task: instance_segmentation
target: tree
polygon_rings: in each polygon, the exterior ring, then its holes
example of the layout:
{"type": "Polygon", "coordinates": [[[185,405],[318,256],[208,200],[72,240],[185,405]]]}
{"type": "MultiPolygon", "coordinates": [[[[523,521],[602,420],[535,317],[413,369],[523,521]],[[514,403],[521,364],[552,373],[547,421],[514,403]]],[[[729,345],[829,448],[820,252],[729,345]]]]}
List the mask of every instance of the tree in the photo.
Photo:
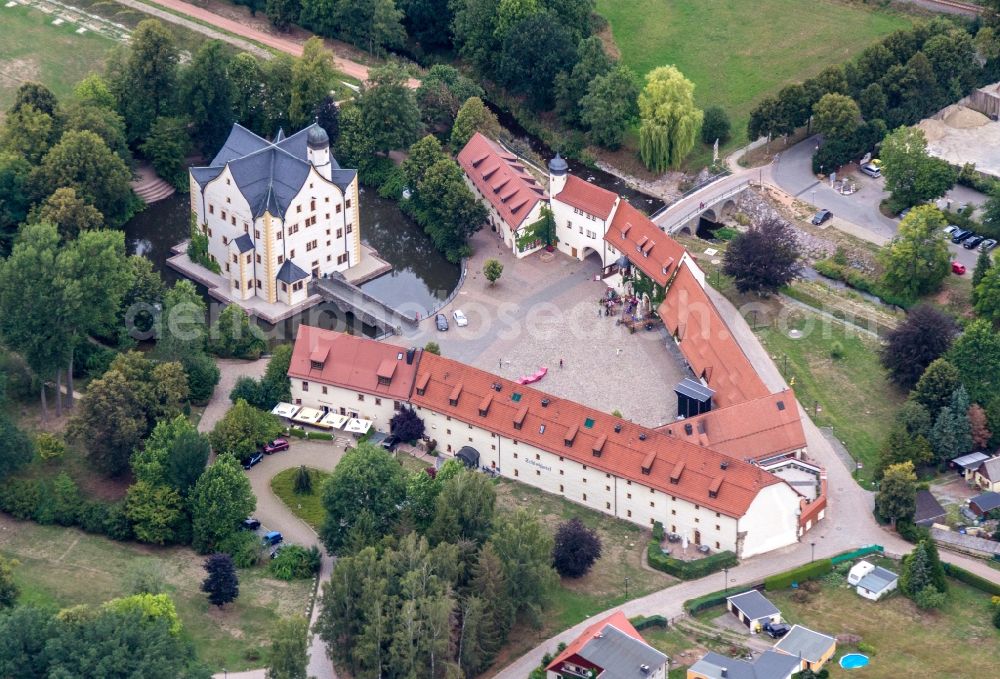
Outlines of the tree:
{"type": "Polygon", "coordinates": [[[888,371],[890,379],[902,388],[909,390],[915,386],[926,369],[933,361],[946,353],[959,330],[951,317],[926,304],[920,304],[910,309],[903,323],[889,333],[881,352],[881,362],[888,371]]]}
{"type": "Polygon", "coordinates": [[[215,426],[209,436],[209,441],[217,454],[227,453],[238,459],[245,459],[280,434],[283,428],[277,418],[270,413],[254,408],[244,401],[238,400],[235,404],[215,426]]]}
{"type": "Polygon", "coordinates": [[[828,138],[839,139],[848,139],[854,134],[861,117],[860,110],[856,102],[851,97],[841,94],[829,93],[824,95],[813,107],[813,119],[816,130],[828,138]]]}
{"type": "Polygon", "coordinates": [[[46,196],[62,186],[74,188],[77,194],[101,212],[111,226],[121,226],[134,213],[133,196],[130,184],[131,174],[122,159],[113,154],[102,139],[91,131],[70,131],[65,133],[57,144],[48,151],[32,175],[32,183],[38,196],[46,196]]]}
{"type": "Polygon", "coordinates": [[[621,146],[626,132],[639,118],[638,102],[639,88],[633,72],[627,67],[619,65],[603,75],[598,76],[591,80],[580,102],[580,119],[582,124],[587,127],[590,139],[595,143],[614,150],[621,146]]]}
{"type": "Polygon", "coordinates": [[[452,126],[461,107],[469,99],[473,97],[481,98],[485,93],[480,86],[450,65],[435,64],[421,81],[416,93],[416,98],[424,122],[429,126],[436,129],[445,130],[452,126]]]}
{"type": "Polygon", "coordinates": [[[916,434],[909,431],[905,425],[897,422],[892,427],[879,452],[878,465],[876,472],[876,478],[881,479],[884,475],[886,469],[893,465],[906,462],[912,463],[915,467],[929,463],[934,459],[934,454],[930,444],[924,434],[916,434]]]}
{"type": "Polygon", "coordinates": [[[208,573],[201,585],[201,590],[207,594],[210,603],[220,608],[224,605],[233,601],[239,596],[239,584],[236,570],[231,557],[224,553],[215,553],[206,558],[202,568],[208,573]]]}
{"type": "Polygon", "coordinates": [[[949,404],[953,393],[962,384],[959,372],[947,358],[940,358],[933,361],[926,369],[914,388],[912,398],[925,407],[930,414],[934,415],[942,408],[949,404]]]}
{"type": "Polygon", "coordinates": [[[218,356],[225,357],[232,357],[255,360],[266,350],[266,343],[260,330],[251,321],[245,310],[237,304],[230,304],[223,309],[216,323],[211,329],[209,343],[209,349],[218,356]]]}
{"type": "Polygon", "coordinates": [[[404,12],[404,24],[407,34],[417,41],[424,50],[429,51],[440,48],[447,48],[451,46],[451,22],[454,16],[451,3],[446,0],[401,0],[398,4],[400,9],[404,12]]]}
{"type": "Polygon", "coordinates": [[[301,5],[301,0],[266,0],[265,13],[271,23],[280,30],[286,30],[292,24],[298,22],[301,5]]]}
{"type": "Polygon", "coordinates": [[[970,432],[972,440],[972,449],[977,450],[986,448],[992,436],[992,433],[989,428],[986,411],[978,404],[972,404],[969,409],[967,415],[970,426],[970,432]]]}
{"type": "Polygon", "coordinates": [[[443,482],[436,499],[434,519],[427,533],[433,543],[471,541],[478,546],[488,538],[494,521],[496,494],[493,484],[486,475],[463,469],[459,474],[443,482]]]}
{"type": "Polygon", "coordinates": [[[111,110],[115,109],[116,101],[107,81],[104,77],[96,73],[91,73],[82,80],[78,82],[73,91],[73,96],[81,105],[98,107],[111,110]]]}
{"type": "Polygon", "coordinates": [[[444,157],[429,168],[416,188],[418,197],[417,218],[437,249],[443,253],[449,261],[456,262],[470,254],[467,239],[487,221],[487,212],[482,203],[476,199],[465,182],[463,172],[456,162],[444,157]]]}
{"type": "Polygon", "coordinates": [[[456,0],[453,4],[449,3],[453,10],[454,16],[451,26],[455,45],[461,57],[469,61],[482,73],[489,75],[495,75],[496,70],[495,55],[499,52],[500,42],[496,35],[497,19],[497,4],[495,0],[456,0]]]}
{"type": "Polygon", "coordinates": [[[186,497],[204,470],[211,450],[208,441],[185,416],[179,415],[172,419],[163,419],[158,422],[142,448],[134,452],[131,458],[131,465],[135,478],[156,485],[166,485],[176,490],[182,497],[186,497]]]}
{"type": "Polygon", "coordinates": [[[360,536],[373,543],[389,532],[394,525],[405,497],[406,484],[404,471],[383,448],[362,441],[353,451],[348,451],[324,486],[323,503],[326,515],[320,534],[329,553],[338,554],[349,542],[356,524],[368,533],[360,536]]]}
{"type": "Polygon", "coordinates": [[[15,236],[21,223],[25,220],[31,203],[28,181],[32,166],[26,159],[15,153],[0,151],[0,257],[9,254],[15,236]]]}
{"type": "Polygon", "coordinates": [[[558,240],[556,233],[556,225],[553,213],[547,205],[543,204],[540,213],[540,218],[531,224],[527,225],[516,239],[517,246],[522,251],[541,244],[550,247],[556,244],[558,240]]]}
{"type": "Polygon", "coordinates": [[[339,137],[340,132],[339,119],[340,113],[339,108],[333,95],[328,93],[317,106],[314,112],[316,122],[327,133],[331,146],[335,144],[339,137]]]}
{"type": "Polygon", "coordinates": [[[892,194],[891,199],[895,207],[900,208],[914,205],[939,197],[952,187],[956,178],[955,172],[945,161],[929,156],[926,150],[926,139],[923,131],[915,127],[903,127],[892,132],[884,139],[880,149],[880,157],[883,163],[882,172],[885,179],[885,188],[892,194]]]}
{"type": "Polygon", "coordinates": [[[582,100],[587,93],[589,87],[594,79],[605,75],[610,72],[614,65],[613,61],[605,52],[602,40],[597,36],[591,36],[580,41],[576,51],[576,62],[572,69],[557,73],[554,86],[555,111],[566,124],[579,127],[582,122],[582,100]]]}
{"type": "Polygon", "coordinates": [[[557,572],[563,577],[578,578],[586,574],[601,555],[602,551],[601,541],[595,530],[587,527],[577,518],[561,523],[556,533],[552,557],[553,564],[557,572]]]}
{"type": "Polygon", "coordinates": [[[8,609],[14,606],[21,591],[15,581],[14,574],[14,569],[21,564],[15,559],[6,559],[0,555],[0,609],[8,609]]]}
{"type": "Polygon", "coordinates": [[[485,105],[479,97],[474,96],[467,99],[461,106],[458,111],[451,131],[450,144],[453,150],[458,151],[462,149],[477,131],[490,139],[496,139],[502,130],[495,114],[489,109],[485,105]]]}
{"type": "Polygon", "coordinates": [[[272,635],[271,644],[267,653],[267,679],[306,679],[309,656],[308,649],[309,630],[307,619],[300,617],[281,619],[275,624],[272,635]]]}
{"type": "Polygon", "coordinates": [[[947,591],[947,584],[944,571],[935,545],[931,539],[924,539],[917,543],[913,550],[902,558],[902,567],[899,583],[900,589],[908,596],[913,597],[928,587],[942,593],[947,591]]]}
{"type": "Polygon", "coordinates": [[[153,121],[160,117],[173,114],[177,88],[177,65],[179,61],[179,52],[169,31],[157,19],[141,21],[132,34],[128,49],[117,62],[113,60],[109,68],[108,85],[118,104],[118,111],[124,119],[130,143],[137,143],[146,138],[153,121]]]}
{"type": "Polygon", "coordinates": [[[950,255],[941,231],[945,224],[943,215],[932,205],[921,205],[912,209],[900,224],[898,233],[889,246],[879,252],[879,259],[884,269],[883,282],[891,292],[907,299],[914,299],[937,289],[949,272],[950,255]]]}
{"type": "Polygon", "coordinates": [[[424,436],[425,428],[423,420],[416,413],[413,409],[404,407],[393,416],[390,421],[390,431],[404,441],[411,442],[418,440],[424,436]]]}
{"type": "Polygon", "coordinates": [[[915,511],[916,479],[913,462],[908,461],[897,464],[891,465],[885,469],[875,500],[875,510],[880,519],[891,521],[894,528],[898,521],[911,521],[915,511]]]}
{"type": "Polygon", "coordinates": [[[83,231],[97,229],[103,224],[103,214],[83,199],[77,196],[75,189],[71,188],[59,188],[33,211],[33,221],[42,222],[56,225],[63,240],[70,240],[75,238],[83,231]]]}
{"type": "Polygon", "coordinates": [[[0,147],[21,157],[36,165],[58,138],[59,132],[53,117],[27,104],[7,117],[0,133],[0,147]]]}
{"type": "Polygon", "coordinates": [[[640,156],[646,167],[656,172],[662,172],[669,168],[678,166],[693,148],[703,119],[703,114],[694,104],[694,85],[682,75],[678,69],[672,66],[664,66],[652,70],[646,76],[646,84],[638,100],[641,121],[640,132],[640,156]]]}
{"type": "Polygon", "coordinates": [[[971,281],[972,285],[972,301],[973,305],[977,304],[978,300],[977,288],[985,277],[987,273],[992,267],[992,257],[988,251],[982,250],[978,255],[971,281]]]}
{"type": "Polygon", "coordinates": [[[541,609],[548,600],[548,595],[555,583],[557,576],[551,565],[553,539],[544,529],[541,524],[523,508],[499,521],[491,542],[501,563],[506,581],[507,593],[512,609],[518,612],[525,612],[536,624],[540,619],[541,609]]]}
{"type": "Polygon", "coordinates": [[[956,339],[948,353],[947,358],[957,369],[960,381],[966,388],[971,401],[979,403],[988,403],[1000,388],[1000,337],[987,320],[979,319],[967,324],[962,334],[956,339]]]}
{"type": "MultiPolygon", "coordinates": [[[[498,79],[513,93],[524,95],[532,108],[539,111],[551,109],[554,103],[554,87],[559,73],[572,70],[577,58],[576,43],[572,31],[564,25],[550,12],[534,12],[512,24],[501,40],[497,70],[498,79]]],[[[503,0],[498,11],[502,12],[503,0]]],[[[526,0],[511,0],[520,3],[526,0]]]]}
{"type": "MultiPolygon", "coordinates": [[[[187,156],[190,149],[190,140],[185,119],[178,117],[160,117],[154,122],[146,139],[140,148],[159,176],[176,188],[185,189],[188,184],[187,156]]],[[[205,143],[215,144],[214,140],[205,143]]],[[[212,134],[210,130],[207,134],[212,134]]]]}
{"type": "Polygon", "coordinates": [[[54,94],[43,84],[28,81],[21,84],[16,91],[14,102],[8,110],[6,115],[14,115],[26,106],[30,106],[50,116],[57,116],[59,102],[54,94]]]}
{"type": "Polygon", "coordinates": [[[301,495],[311,495],[313,492],[312,477],[309,471],[304,465],[300,465],[297,470],[294,480],[293,489],[293,493],[301,495]]]}
{"type": "Polygon", "coordinates": [[[719,106],[713,106],[707,108],[704,113],[704,118],[701,133],[702,142],[706,144],[714,144],[717,139],[721,144],[728,140],[729,137],[731,124],[728,116],[723,108],[719,106]]]}
{"type": "Polygon", "coordinates": [[[785,87],[778,93],[775,111],[777,123],[784,135],[793,133],[796,128],[806,125],[812,112],[811,100],[808,92],[803,85],[793,84],[785,87]]]}
{"type": "Polygon", "coordinates": [[[193,547],[201,553],[206,553],[215,549],[238,530],[240,523],[256,508],[256,500],[248,479],[237,459],[229,454],[220,454],[214,463],[201,474],[191,493],[190,500],[190,509],[192,517],[193,547]]]}
{"type": "MultiPolygon", "coordinates": [[[[976,313],[980,317],[990,321],[995,325],[1000,324],[1000,267],[990,267],[987,254],[987,264],[979,282],[975,284],[975,274],[974,279],[973,295],[976,313]]],[[[977,261],[976,273],[980,273],[980,267],[977,261]]]]}
{"type": "Polygon", "coordinates": [[[742,293],[753,292],[765,296],[775,292],[795,278],[800,270],[799,261],[800,255],[797,236],[790,225],[780,218],[771,218],[753,226],[746,232],[740,234],[731,241],[724,258],[723,270],[726,275],[733,277],[737,289],[742,293]]]}
{"type": "Polygon", "coordinates": [[[485,624],[479,642],[483,649],[486,662],[493,657],[505,641],[515,619],[515,611],[511,598],[504,564],[492,543],[488,542],[479,550],[473,570],[469,588],[484,604],[483,617],[485,624]]]}
{"type": "Polygon", "coordinates": [[[430,341],[425,344],[424,349],[426,352],[440,356],[441,354],[440,346],[435,341],[430,341]]]}
{"type": "Polygon", "coordinates": [[[883,89],[876,81],[868,85],[860,92],[857,102],[861,115],[867,120],[880,119],[884,119],[886,115],[888,106],[888,101],[883,89]]]}
{"type": "Polygon", "coordinates": [[[363,88],[359,99],[363,128],[373,149],[382,152],[408,147],[418,139],[421,131],[420,112],[413,92],[407,85],[407,74],[397,65],[389,64],[371,70],[369,81],[363,88]]]}
{"type": "Polygon", "coordinates": [[[289,118],[292,125],[297,128],[302,128],[311,123],[317,107],[329,94],[335,74],[332,53],[326,49],[321,39],[315,35],[304,44],[302,57],[297,60],[292,70],[291,95],[289,118]]]}
{"type": "Polygon", "coordinates": [[[483,269],[483,273],[485,277],[489,282],[491,286],[501,277],[504,268],[502,263],[498,260],[494,258],[490,258],[485,261],[483,269]]]}
{"type": "Polygon", "coordinates": [[[198,49],[191,62],[182,72],[180,92],[183,110],[189,118],[193,128],[191,134],[196,144],[206,156],[214,154],[224,143],[235,121],[234,110],[234,88],[228,74],[230,59],[226,46],[219,40],[208,40],[198,49]]]}
{"type": "Polygon", "coordinates": [[[970,452],[971,446],[971,428],[965,411],[958,412],[948,405],[938,411],[929,439],[938,463],[945,463],[950,460],[970,452]]]}
{"type": "Polygon", "coordinates": [[[132,526],[133,531],[137,539],[143,542],[160,545],[173,543],[178,541],[187,519],[183,501],[180,495],[175,489],[165,485],[155,486],[141,479],[128,488],[125,503],[125,513],[132,526]]]}
{"type": "Polygon", "coordinates": [[[218,368],[205,353],[206,340],[208,336],[206,325],[207,310],[204,301],[192,283],[187,280],[180,280],[164,295],[163,310],[160,320],[156,351],[157,355],[165,359],[181,361],[187,374],[191,399],[196,403],[205,402],[209,399],[220,376],[218,368]]]}

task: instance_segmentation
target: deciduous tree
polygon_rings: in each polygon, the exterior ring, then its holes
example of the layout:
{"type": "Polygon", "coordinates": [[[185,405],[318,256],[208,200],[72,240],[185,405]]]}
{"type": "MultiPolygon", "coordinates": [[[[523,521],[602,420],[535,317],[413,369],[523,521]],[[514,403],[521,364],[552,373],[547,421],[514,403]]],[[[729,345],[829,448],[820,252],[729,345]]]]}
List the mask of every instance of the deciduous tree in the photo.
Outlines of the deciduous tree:
{"type": "Polygon", "coordinates": [[[954,170],[943,160],[931,157],[926,150],[926,139],[923,131],[915,127],[902,127],[889,134],[884,140],[880,149],[880,157],[883,162],[882,171],[885,178],[885,187],[892,195],[891,199],[896,207],[901,208],[910,206],[939,197],[952,187],[956,178],[954,170]]]}
{"type": "Polygon", "coordinates": [[[191,493],[190,500],[190,509],[192,517],[192,546],[201,553],[207,553],[215,549],[239,529],[240,522],[252,513],[256,506],[256,500],[249,481],[236,458],[229,454],[220,454],[214,463],[201,474],[191,493]]]}
{"type": "Polygon", "coordinates": [[[633,73],[628,67],[618,65],[605,74],[596,77],[590,81],[585,94],[580,101],[580,122],[587,128],[590,139],[595,143],[614,150],[621,146],[626,132],[639,118],[638,97],[640,89],[633,73]]]}
{"type": "Polygon", "coordinates": [[[306,679],[309,656],[308,649],[309,630],[307,619],[300,617],[282,618],[275,624],[271,637],[271,644],[267,654],[267,668],[266,675],[267,679],[306,679]]]}
{"type": "Polygon", "coordinates": [[[851,97],[841,94],[827,93],[813,106],[813,117],[815,129],[829,138],[840,139],[850,138],[856,130],[861,117],[858,105],[851,97]]]}
{"type": "MultiPolygon", "coordinates": [[[[151,163],[158,176],[177,188],[185,189],[188,184],[188,173],[186,159],[190,149],[190,140],[185,119],[175,116],[159,117],[153,124],[146,139],[140,147],[144,155],[151,163]]],[[[210,131],[206,134],[214,134],[210,131]]]]}
{"type": "Polygon", "coordinates": [[[765,296],[772,294],[798,276],[800,253],[796,234],[789,224],[780,218],[773,218],[752,226],[747,232],[740,234],[731,241],[724,258],[723,270],[725,274],[733,277],[737,289],[742,293],[752,292],[765,296]]]}
{"type": "Polygon", "coordinates": [[[915,299],[937,289],[949,272],[950,255],[942,233],[945,222],[942,214],[934,206],[921,205],[912,209],[900,224],[898,233],[889,246],[880,251],[879,257],[884,269],[883,282],[890,291],[907,299],[915,299]]]}
{"type": "Polygon", "coordinates": [[[217,454],[228,453],[238,460],[247,458],[264,445],[280,434],[282,427],[277,418],[270,413],[254,408],[244,401],[238,400],[235,404],[215,426],[209,436],[209,441],[217,454]]]}
{"type": "Polygon", "coordinates": [[[421,81],[416,93],[417,102],[421,112],[423,121],[432,128],[447,130],[453,124],[460,109],[465,102],[472,97],[482,98],[484,91],[479,85],[452,66],[443,64],[435,64],[421,81]]]}
{"type": "Polygon", "coordinates": [[[98,229],[103,225],[103,215],[95,208],[85,200],[77,195],[75,189],[66,187],[58,189],[33,211],[32,221],[42,222],[56,225],[63,240],[70,240],[77,237],[82,231],[98,229]]]}
{"type": "Polygon", "coordinates": [[[390,64],[371,70],[369,82],[363,89],[359,99],[363,128],[373,149],[384,152],[408,147],[418,139],[421,131],[420,112],[413,92],[407,85],[407,75],[400,67],[390,64]]]}
{"type": "Polygon", "coordinates": [[[188,519],[184,507],[183,499],[175,489],[165,485],[153,485],[141,479],[129,487],[125,503],[125,513],[132,525],[136,538],[143,542],[162,545],[177,542],[188,519]]]}
{"type": "Polygon", "coordinates": [[[561,576],[571,578],[579,578],[586,574],[601,555],[602,551],[602,543],[595,530],[587,527],[577,517],[560,524],[555,536],[555,541],[552,556],[552,561],[556,570],[561,576]]]}
{"type": "Polygon", "coordinates": [[[525,613],[535,624],[539,621],[542,608],[547,603],[549,594],[558,576],[551,566],[553,540],[541,524],[523,508],[499,521],[491,542],[501,562],[506,581],[507,593],[512,610],[525,613]]]}
{"type": "Polygon", "coordinates": [[[203,567],[207,575],[201,586],[201,590],[207,594],[210,603],[220,608],[224,605],[236,600],[239,595],[239,584],[236,570],[231,557],[224,553],[215,553],[206,558],[203,567]]]}
{"type": "Polygon", "coordinates": [[[912,389],[917,383],[930,363],[944,354],[948,350],[958,331],[953,319],[930,305],[922,304],[910,309],[904,322],[888,334],[886,342],[881,351],[881,362],[889,372],[890,379],[905,389],[912,389]]]}
{"type": "Polygon", "coordinates": [[[961,384],[961,379],[958,371],[953,364],[946,358],[940,358],[933,361],[926,369],[913,390],[912,398],[925,407],[933,419],[941,408],[948,405],[954,392],[961,384]]]}
{"type": "Polygon", "coordinates": [[[606,53],[601,39],[597,36],[591,36],[579,42],[576,49],[576,62],[572,69],[558,73],[554,85],[555,111],[569,125],[580,126],[583,121],[582,100],[593,80],[610,72],[614,65],[613,60],[606,53]]]}
{"type": "Polygon", "coordinates": [[[281,30],[285,30],[292,24],[298,21],[301,8],[301,4],[300,0],[267,0],[265,7],[265,13],[272,25],[281,30]]]}
{"type": "Polygon", "coordinates": [[[291,93],[289,116],[291,124],[297,128],[304,127],[313,121],[313,117],[318,106],[329,94],[335,74],[332,53],[326,49],[321,39],[314,36],[307,41],[303,47],[303,55],[295,63],[292,70],[291,93]]]}
{"type": "Polygon", "coordinates": [[[662,172],[669,168],[678,166],[695,145],[704,115],[694,104],[694,85],[682,75],[678,69],[672,66],[663,66],[650,71],[646,76],[646,84],[638,100],[641,121],[640,132],[640,155],[645,165],[653,171],[662,172]]]}
{"type": "Polygon", "coordinates": [[[262,333],[256,325],[252,323],[246,311],[240,306],[236,304],[230,304],[224,308],[216,322],[211,329],[209,343],[209,349],[218,356],[257,360],[266,348],[266,343],[262,333]]]}
{"type": "Polygon", "coordinates": [[[706,144],[714,144],[717,139],[721,144],[728,140],[730,132],[730,120],[725,110],[719,106],[710,106],[704,112],[704,118],[701,133],[702,142],[706,144]]]}
{"type": "Polygon", "coordinates": [[[471,541],[478,545],[483,543],[489,536],[493,525],[496,500],[496,492],[488,476],[463,469],[458,475],[443,482],[436,499],[435,517],[427,533],[434,543],[446,542],[457,543],[461,541],[471,541]]]}
{"type": "Polygon", "coordinates": [[[977,319],[966,326],[963,332],[954,342],[947,356],[958,372],[961,383],[966,387],[971,401],[979,403],[989,402],[1000,389],[1000,334],[994,331],[990,323],[983,319],[977,319]]]}
{"type": "Polygon", "coordinates": [[[496,139],[502,130],[495,114],[487,108],[480,97],[469,97],[461,106],[457,113],[451,133],[450,144],[453,150],[460,151],[468,142],[477,131],[490,139],[496,139]]]}
{"type": "Polygon", "coordinates": [[[908,461],[893,465],[885,469],[879,489],[875,499],[876,513],[882,520],[890,520],[894,527],[898,521],[911,521],[915,511],[916,479],[913,463],[908,461]]]}
{"type": "Polygon", "coordinates": [[[8,115],[0,132],[0,147],[23,158],[32,164],[37,164],[48,151],[58,138],[58,130],[52,117],[30,105],[26,105],[14,113],[8,115]]]}
{"type": "Polygon", "coordinates": [[[404,441],[410,442],[418,440],[424,436],[425,426],[423,421],[412,408],[408,408],[404,407],[392,416],[390,422],[390,432],[404,441]]]}
{"type": "Polygon", "coordinates": [[[986,411],[978,404],[972,404],[969,409],[967,414],[969,421],[973,449],[978,450],[985,449],[989,442],[992,436],[988,423],[986,411]]]}
{"type": "Polygon", "coordinates": [[[145,139],[153,122],[159,117],[174,114],[177,94],[177,76],[179,52],[169,31],[158,20],[149,19],[141,22],[132,33],[129,46],[119,60],[112,60],[109,70],[108,85],[118,104],[118,110],[125,121],[130,143],[137,143],[145,139]]]}
{"type": "MultiPolygon", "coordinates": [[[[497,71],[498,79],[511,91],[525,96],[530,106],[536,110],[548,110],[554,105],[554,88],[558,74],[572,69],[577,60],[576,43],[572,31],[564,25],[550,12],[534,12],[515,21],[502,36],[497,71]]],[[[498,12],[502,13],[503,1],[498,12]]],[[[511,0],[516,3],[526,0],[511,0]]]]}
{"type": "Polygon", "coordinates": [[[484,277],[488,280],[491,286],[498,280],[499,280],[503,272],[503,264],[498,260],[494,258],[490,258],[484,263],[483,270],[484,277]]]}

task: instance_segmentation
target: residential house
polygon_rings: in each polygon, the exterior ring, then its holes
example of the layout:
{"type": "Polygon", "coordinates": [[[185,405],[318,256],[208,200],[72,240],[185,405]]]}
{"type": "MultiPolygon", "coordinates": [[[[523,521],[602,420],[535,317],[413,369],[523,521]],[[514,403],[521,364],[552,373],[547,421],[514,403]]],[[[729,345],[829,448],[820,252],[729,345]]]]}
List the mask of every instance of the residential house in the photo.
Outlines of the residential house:
{"type": "Polygon", "coordinates": [[[782,653],[767,650],[751,661],[726,657],[714,652],[709,652],[687,669],[687,679],[790,679],[801,670],[801,664],[798,659],[782,653]]]}
{"type": "Polygon", "coordinates": [[[919,526],[928,527],[946,518],[946,511],[929,490],[924,489],[917,492],[916,497],[916,508],[914,516],[914,523],[919,526]]]}
{"type": "Polygon", "coordinates": [[[848,575],[848,583],[855,586],[857,594],[872,601],[877,601],[897,588],[899,577],[896,573],[862,560],[852,567],[848,575]]]}
{"type": "Polygon", "coordinates": [[[727,610],[734,614],[741,622],[749,628],[751,635],[762,631],[764,624],[769,623],[776,624],[781,622],[781,611],[762,594],[757,590],[752,590],[726,598],[727,610]]]}
{"type": "Polygon", "coordinates": [[[830,636],[816,632],[800,625],[794,625],[790,631],[773,646],[775,650],[802,660],[802,670],[808,669],[818,673],[836,652],[836,639],[830,636]]]}
{"type": "Polygon", "coordinates": [[[225,143],[208,166],[190,168],[190,202],[197,229],[208,238],[208,257],[220,267],[222,276],[230,281],[230,295],[238,302],[257,297],[271,303],[295,305],[308,299],[308,279],[344,271],[360,262],[361,251],[357,170],[341,168],[330,152],[328,133],[316,123],[286,138],[281,130],[272,143],[235,123],[225,143]]]}
{"type": "Polygon", "coordinates": [[[974,478],[975,473],[983,461],[988,460],[990,456],[982,452],[973,452],[951,460],[950,465],[963,475],[967,482],[972,483],[974,478]]]}
{"type": "Polygon", "coordinates": [[[981,519],[989,512],[1000,509],[1000,492],[990,491],[969,499],[969,508],[974,515],[981,519]]]}
{"type": "Polygon", "coordinates": [[[666,679],[669,660],[667,656],[647,643],[622,612],[619,611],[589,626],[546,666],[546,679],[666,679]]]}
{"type": "Polygon", "coordinates": [[[995,456],[981,462],[974,472],[972,481],[976,486],[985,491],[1000,492],[1000,456],[995,456]]]}

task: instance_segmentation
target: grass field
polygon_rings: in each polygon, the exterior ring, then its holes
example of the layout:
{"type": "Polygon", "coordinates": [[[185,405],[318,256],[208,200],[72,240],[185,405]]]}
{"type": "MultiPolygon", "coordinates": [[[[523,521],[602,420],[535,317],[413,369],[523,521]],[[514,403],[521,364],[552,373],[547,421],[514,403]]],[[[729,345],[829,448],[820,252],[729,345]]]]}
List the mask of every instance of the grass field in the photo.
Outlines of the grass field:
{"type": "Polygon", "coordinates": [[[0,5],[0,23],[3,27],[3,38],[0,42],[0,111],[4,111],[12,104],[15,91],[24,81],[36,81],[44,84],[60,97],[69,94],[77,82],[91,72],[102,69],[107,54],[116,44],[110,39],[94,33],[76,34],[77,26],[72,24],[52,25],[53,18],[38,10],[22,6],[6,7],[0,5]]]}
{"type": "Polygon", "coordinates": [[[129,574],[142,562],[155,569],[163,579],[165,590],[173,599],[187,635],[196,646],[199,656],[213,671],[246,669],[260,666],[262,649],[269,641],[271,628],[278,618],[302,614],[310,602],[312,580],[286,582],[269,578],[265,568],[239,570],[240,596],[235,602],[220,609],[210,605],[199,587],[204,577],[202,558],[187,548],[156,548],[116,542],[76,530],[16,521],[4,515],[0,519],[0,553],[21,563],[15,570],[15,578],[21,590],[20,603],[59,608],[80,604],[96,605],[117,597],[129,595],[129,574]]]}
{"type": "MultiPolygon", "coordinates": [[[[767,595],[789,622],[802,624],[833,636],[845,633],[857,634],[876,649],[869,664],[862,672],[867,679],[895,679],[901,677],[969,677],[979,675],[977,668],[1000,667],[1000,632],[990,622],[991,608],[989,596],[949,578],[949,595],[947,605],[938,612],[921,612],[910,600],[898,593],[877,603],[860,598],[841,578],[833,585],[831,576],[822,581],[822,591],[805,604],[792,601],[791,590],[767,595]]],[[[854,675],[832,662],[827,665],[831,678],[854,675]]],[[[838,647],[837,658],[852,649],[838,647]]]]}
{"type": "Polygon", "coordinates": [[[733,124],[732,146],[745,141],[745,128],[752,106],[765,96],[776,92],[784,85],[811,77],[830,64],[845,62],[879,37],[912,23],[905,15],[870,9],[859,4],[829,0],[646,0],[597,0],[598,12],[608,20],[623,61],[641,76],[657,66],[674,64],[696,85],[695,96],[699,106],[721,105],[729,114],[733,124]]]}
{"type": "Polygon", "coordinates": [[[325,512],[322,503],[322,486],[331,474],[315,469],[308,469],[312,483],[312,494],[295,494],[294,489],[294,482],[298,469],[293,468],[282,471],[271,479],[271,487],[274,492],[289,508],[296,515],[318,531],[323,523],[325,512]]]}

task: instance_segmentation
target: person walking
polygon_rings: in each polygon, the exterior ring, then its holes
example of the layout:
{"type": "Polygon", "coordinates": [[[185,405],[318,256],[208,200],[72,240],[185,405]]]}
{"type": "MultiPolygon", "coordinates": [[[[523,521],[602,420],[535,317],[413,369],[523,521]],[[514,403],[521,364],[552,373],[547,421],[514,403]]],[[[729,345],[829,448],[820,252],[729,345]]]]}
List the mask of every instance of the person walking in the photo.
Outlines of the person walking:
{"type": "Polygon", "coordinates": [[[559,365],[560,369],[562,369],[564,365],[564,362],[562,358],[560,358],[559,361],[559,365]]]}

